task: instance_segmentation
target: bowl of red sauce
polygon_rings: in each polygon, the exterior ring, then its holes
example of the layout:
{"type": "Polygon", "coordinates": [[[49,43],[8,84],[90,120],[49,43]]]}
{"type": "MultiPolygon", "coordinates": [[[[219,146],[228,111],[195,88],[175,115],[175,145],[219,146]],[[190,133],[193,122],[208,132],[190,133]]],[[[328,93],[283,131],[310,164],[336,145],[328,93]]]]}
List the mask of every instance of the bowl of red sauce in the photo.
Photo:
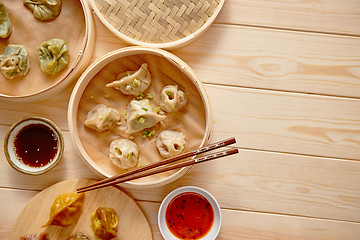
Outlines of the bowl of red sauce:
{"type": "Polygon", "coordinates": [[[4,145],[4,151],[8,162],[14,169],[20,172],[32,175],[38,175],[46,172],[55,167],[61,158],[64,150],[64,140],[59,128],[51,121],[42,117],[30,117],[19,121],[11,126],[5,138],[4,145]]]}
{"type": "Polygon", "coordinates": [[[163,200],[158,213],[158,223],[161,234],[166,240],[189,239],[194,239],[211,240],[216,239],[221,227],[221,213],[220,208],[215,198],[207,191],[201,188],[193,186],[186,186],[177,189],[168,194],[163,200]]]}

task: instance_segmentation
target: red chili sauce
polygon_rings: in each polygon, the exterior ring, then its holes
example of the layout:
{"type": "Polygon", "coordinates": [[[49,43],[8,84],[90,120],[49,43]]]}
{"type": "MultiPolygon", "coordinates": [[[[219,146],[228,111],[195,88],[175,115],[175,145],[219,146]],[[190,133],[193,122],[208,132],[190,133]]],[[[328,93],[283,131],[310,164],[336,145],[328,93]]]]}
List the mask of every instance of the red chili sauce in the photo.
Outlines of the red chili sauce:
{"type": "Polygon", "coordinates": [[[180,239],[198,239],[204,237],[210,230],[213,224],[214,220],[214,213],[211,205],[207,199],[201,195],[193,192],[186,192],[178,195],[172,199],[168,206],[166,210],[165,217],[167,225],[172,234],[180,239]]]}
{"type": "Polygon", "coordinates": [[[51,162],[51,161],[55,156],[58,150],[58,140],[56,136],[52,130],[48,127],[44,125],[40,124],[31,124],[22,128],[18,133],[14,140],[15,151],[20,160],[25,164],[31,167],[41,167],[51,162]]]}

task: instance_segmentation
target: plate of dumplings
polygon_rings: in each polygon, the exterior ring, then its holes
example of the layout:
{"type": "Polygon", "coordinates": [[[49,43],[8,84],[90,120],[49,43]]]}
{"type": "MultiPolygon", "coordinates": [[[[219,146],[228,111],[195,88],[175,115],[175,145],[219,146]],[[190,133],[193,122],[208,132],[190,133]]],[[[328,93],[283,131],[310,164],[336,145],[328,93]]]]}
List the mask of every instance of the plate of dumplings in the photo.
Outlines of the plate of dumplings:
{"type": "MultiPolygon", "coordinates": [[[[210,134],[211,117],[209,101],[203,86],[190,67],[183,61],[176,56],[164,50],[140,47],[127,47],[109,53],[95,61],[82,75],[74,88],[70,98],[68,110],[68,120],[71,136],[78,152],[87,165],[102,177],[109,177],[178,155],[185,152],[194,150],[204,145],[210,134]]],[[[176,180],[188,171],[188,167],[122,183],[123,187],[140,188],[160,186],[176,180]]]]}
{"type": "Polygon", "coordinates": [[[15,101],[34,101],[46,99],[58,93],[70,84],[87,66],[90,60],[94,46],[94,34],[92,30],[94,25],[90,10],[83,0],[2,0],[0,4],[0,99],[15,101]]]}

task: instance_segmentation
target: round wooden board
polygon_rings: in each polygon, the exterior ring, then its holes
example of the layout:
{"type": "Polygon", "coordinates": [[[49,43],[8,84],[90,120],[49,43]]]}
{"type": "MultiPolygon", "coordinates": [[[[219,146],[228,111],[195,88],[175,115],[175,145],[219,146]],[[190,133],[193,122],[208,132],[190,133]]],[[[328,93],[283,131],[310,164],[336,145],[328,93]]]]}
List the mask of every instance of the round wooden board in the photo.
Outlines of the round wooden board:
{"type": "Polygon", "coordinates": [[[30,101],[43,99],[52,96],[65,88],[83,71],[90,61],[94,46],[93,20],[88,6],[81,0],[62,0],[62,8],[60,13],[55,19],[48,21],[41,21],[35,18],[30,10],[23,5],[23,0],[3,0],[6,9],[12,25],[12,33],[8,38],[0,39],[0,54],[3,54],[5,47],[10,44],[18,44],[24,46],[28,55],[30,64],[30,68],[27,75],[13,78],[15,79],[6,79],[0,72],[0,97],[6,100],[19,101],[30,101]],[[61,71],[54,75],[45,74],[41,71],[37,51],[38,47],[42,42],[54,38],[64,39],[67,44],[69,52],[69,64],[61,71]]]}
{"type": "Polygon", "coordinates": [[[133,199],[121,190],[115,187],[109,187],[97,190],[91,191],[85,193],[84,206],[83,210],[77,223],[67,227],[53,226],[49,226],[45,228],[40,228],[49,218],[51,205],[57,196],[63,193],[76,191],[77,188],[85,186],[93,182],[92,180],[78,179],[76,180],[70,180],[58,183],[42,191],[31,199],[19,215],[14,225],[11,235],[11,239],[17,239],[26,234],[40,233],[44,232],[48,233],[49,239],[65,239],[71,235],[78,232],[83,232],[94,238],[94,234],[90,226],[91,222],[90,217],[93,212],[99,207],[111,207],[116,211],[119,221],[117,239],[127,239],[131,240],[136,239],[153,239],[150,226],[145,216],[139,207],[133,199]]]}

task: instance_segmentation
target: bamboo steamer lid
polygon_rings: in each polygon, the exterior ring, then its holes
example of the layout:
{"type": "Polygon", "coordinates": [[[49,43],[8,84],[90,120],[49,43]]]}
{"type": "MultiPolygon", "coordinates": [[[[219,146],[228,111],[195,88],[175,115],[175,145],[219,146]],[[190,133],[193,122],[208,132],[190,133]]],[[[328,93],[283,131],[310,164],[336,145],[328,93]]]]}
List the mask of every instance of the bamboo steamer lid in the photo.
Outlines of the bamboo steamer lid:
{"type": "Polygon", "coordinates": [[[55,19],[47,21],[41,21],[35,18],[29,10],[23,4],[23,0],[2,0],[4,4],[12,25],[12,33],[7,39],[0,39],[0,55],[4,52],[5,47],[10,44],[18,44],[24,46],[28,54],[30,65],[30,69],[26,75],[12,79],[6,79],[0,72],[0,99],[5,100],[21,102],[37,101],[46,99],[51,97],[63,90],[76,80],[89,64],[94,49],[95,39],[94,23],[90,8],[84,0],[62,0],[62,8],[60,13],[55,19]],[[42,42],[53,38],[57,38],[65,40],[69,51],[69,64],[61,71],[54,75],[45,74],[41,71],[38,57],[37,48],[42,42]]]}
{"type": "Polygon", "coordinates": [[[220,11],[225,1],[225,0],[146,0],[139,1],[126,0],[90,0],[95,13],[109,30],[113,32],[116,36],[130,44],[168,49],[172,49],[180,47],[188,43],[198,37],[208,29],[211,25],[220,11]]]}

